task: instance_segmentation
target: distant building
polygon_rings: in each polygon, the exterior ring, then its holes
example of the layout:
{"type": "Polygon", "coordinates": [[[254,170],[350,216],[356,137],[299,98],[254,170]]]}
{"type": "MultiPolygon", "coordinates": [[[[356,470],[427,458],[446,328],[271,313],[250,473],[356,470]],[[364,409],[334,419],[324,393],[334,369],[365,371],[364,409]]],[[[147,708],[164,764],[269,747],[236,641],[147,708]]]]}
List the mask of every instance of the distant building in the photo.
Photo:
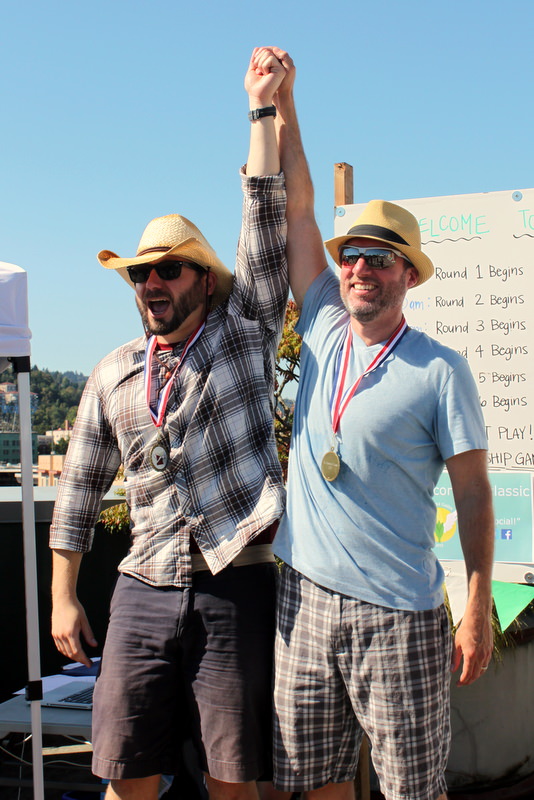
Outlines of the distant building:
{"type": "MultiPolygon", "coordinates": [[[[16,383],[5,382],[0,384],[0,414],[18,414],[19,410],[18,393],[18,388],[16,383]]],[[[30,392],[30,404],[32,413],[37,408],[38,404],[38,396],[36,393],[30,392]]]]}
{"type": "Polygon", "coordinates": [[[56,486],[62,471],[65,458],[65,455],[39,455],[38,460],[38,471],[37,486],[56,486]]]}
{"type": "MultiPolygon", "coordinates": [[[[60,455],[52,454],[50,455],[39,455],[37,469],[37,486],[57,486],[64,464],[66,455],[60,455]]],[[[113,485],[119,486],[124,483],[124,477],[121,469],[114,480],[113,485]]]]}
{"type": "Polygon", "coordinates": [[[55,430],[46,431],[46,435],[52,444],[52,448],[53,450],[53,445],[57,444],[60,440],[64,439],[69,441],[73,428],[73,426],[66,420],[63,427],[55,430]]]}
{"type": "MultiPolygon", "coordinates": [[[[0,463],[8,464],[20,464],[21,459],[20,448],[20,435],[18,431],[0,432],[0,463]]],[[[32,463],[37,463],[37,434],[32,432],[32,463]]]]}
{"type": "Polygon", "coordinates": [[[37,486],[57,486],[64,465],[65,455],[53,453],[55,446],[62,440],[69,441],[73,429],[69,422],[66,420],[63,427],[55,430],[50,430],[46,432],[46,437],[40,438],[49,442],[52,452],[51,454],[40,454],[38,457],[38,471],[37,486]]]}

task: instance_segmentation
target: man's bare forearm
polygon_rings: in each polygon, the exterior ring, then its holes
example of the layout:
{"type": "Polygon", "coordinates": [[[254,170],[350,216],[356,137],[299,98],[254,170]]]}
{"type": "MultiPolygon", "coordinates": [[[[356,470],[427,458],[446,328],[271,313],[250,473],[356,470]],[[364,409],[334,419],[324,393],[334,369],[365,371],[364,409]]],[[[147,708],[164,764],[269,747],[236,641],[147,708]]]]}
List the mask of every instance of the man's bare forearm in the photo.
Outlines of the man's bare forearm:
{"type": "Polygon", "coordinates": [[[91,661],[84,651],[82,644],[82,638],[93,648],[97,644],[83,608],[78,600],[76,590],[78,576],[83,553],[64,550],[53,550],[52,603],[52,633],[57,649],[64,655],[73,660],[79,661],[87,666],[91,666],[91,661]]]}
{"type": "Polygon", "coordinates": [[[52,550],[52,600],[59,600],[66,597],[76,597],[76,588],[79,571],[83,553],[65,550],[52,550]]]}
{"type": "Polygon", "coordinates": [[[458,668],[463,656],[463,668],[458,684],[465,685],[473,682],[485,671],[492,654],[493,638],[491,624],[492,596],[491,583],[494,543],[494,524],[491,487],[487,475],[485,451],[477,450],[461,454],[448,460],[447,464],[455,499],[460,539],[466,567],[468,586],[468,598],[462,621],[456,634],[453,661],[453,670],[458,668]]]}
{"type": "Polygon", "coordinates": [[[301,307],[307,290],[313,281],[327,266],[321,235],[315,219],[314,198],[314,190],[309,167],[304,150],[294,101],[293,86],[295,75],[295,69],[292,61],[286,52],[274,48],[274,51],[286,70],[286,76],[274,99],[278,111],[275,123],[282,170],[285,178],[287,197],[286,215],[288,226],[287,253],[290,283],[293,295],[298,306],[301,307]]]}

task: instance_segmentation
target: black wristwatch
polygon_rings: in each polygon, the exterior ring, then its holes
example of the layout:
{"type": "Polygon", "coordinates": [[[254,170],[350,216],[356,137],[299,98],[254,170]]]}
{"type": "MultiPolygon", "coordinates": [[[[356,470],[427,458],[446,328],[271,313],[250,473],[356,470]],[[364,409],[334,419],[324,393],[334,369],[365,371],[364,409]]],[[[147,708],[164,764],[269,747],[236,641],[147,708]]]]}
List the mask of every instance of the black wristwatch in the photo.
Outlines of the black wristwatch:
{"type": "Polygon", "coordinates": [[[276,117],[277,112],[275,106],[271,104],[271,106],[253,109],[254,110],[249,111],[248,116],[251,122],[259,119],[264,117],[271,116],[276,117]]]}

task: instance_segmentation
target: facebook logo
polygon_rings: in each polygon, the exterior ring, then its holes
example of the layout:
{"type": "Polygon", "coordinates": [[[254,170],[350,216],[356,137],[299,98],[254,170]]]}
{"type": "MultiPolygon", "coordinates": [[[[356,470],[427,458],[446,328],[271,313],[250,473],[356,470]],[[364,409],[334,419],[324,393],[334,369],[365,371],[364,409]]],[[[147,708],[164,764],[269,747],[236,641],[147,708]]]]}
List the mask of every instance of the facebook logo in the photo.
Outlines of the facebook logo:
{"type": "Polygon", "coordinates": [[[512,529],[501,529],[501,539],[504,540],[511,540],[512,538],[512,529]]]}

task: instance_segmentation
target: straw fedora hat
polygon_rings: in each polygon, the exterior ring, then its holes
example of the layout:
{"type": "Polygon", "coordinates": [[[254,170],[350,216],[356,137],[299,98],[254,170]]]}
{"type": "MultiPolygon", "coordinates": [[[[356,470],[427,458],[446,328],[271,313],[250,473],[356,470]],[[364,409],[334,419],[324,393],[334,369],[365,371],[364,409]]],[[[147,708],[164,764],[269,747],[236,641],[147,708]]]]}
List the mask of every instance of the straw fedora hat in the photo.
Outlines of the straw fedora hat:
{"type": "Polygon", "coordinates": [[[419,226],[416,218],[407,210],[395,204],[381,200],[371,200],[346,234],[325,241],[325,247],[336,263],[340,265],[340,249],[342,245],[352,238],[361,237],[380,241],[390,245],[406,255],[418,272],[418,280],[416,286],[422,284],[432,276],[434,269],[432,262],[421,250],[421,239],[419,226]]]}
{"type": "Polygon", "coordinates": [[[212,308],[223,302],[231,292],[233,281],[233,275],[217,256],[215,251],[195,225],[185,217],[174,214],[153,219],[146,227],[141,238],[135,257],[123,258],[108,250],[99,251],[97,258],[106,269],[115,269],[130,286],[134,286],[129,277],[126,267],[145,263],[157,263],[172,256],[187,259],[211,270],[218,277],[212,301],[212,308]]]}

